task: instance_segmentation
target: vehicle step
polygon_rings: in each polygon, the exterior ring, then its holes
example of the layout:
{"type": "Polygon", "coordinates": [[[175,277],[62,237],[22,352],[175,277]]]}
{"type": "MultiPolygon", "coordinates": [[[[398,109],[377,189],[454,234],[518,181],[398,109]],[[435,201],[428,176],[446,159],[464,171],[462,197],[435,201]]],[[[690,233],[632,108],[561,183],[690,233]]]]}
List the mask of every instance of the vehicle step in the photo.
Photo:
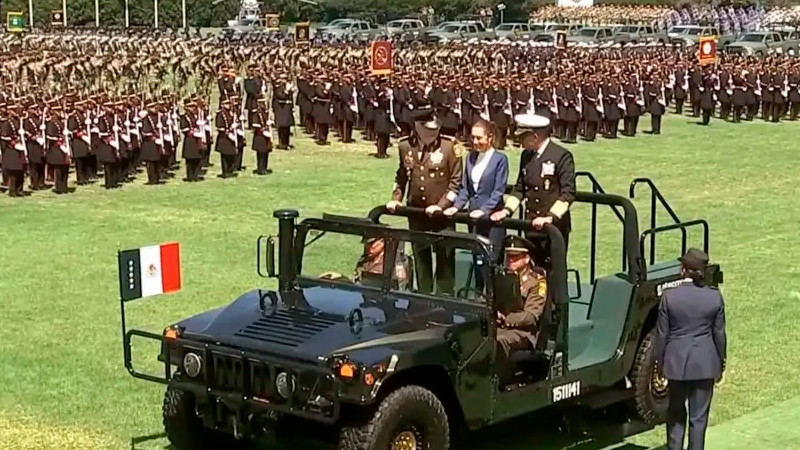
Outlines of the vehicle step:
{"type": "Polygon", "coordinates": [[[603,390],[596,393],[587,395],[579,400],[578,403],[593,409],[602,409],[614,404],[628,400],[634,397],[634,391],[631,389],[613,389],[611,390],[603,390]]]}

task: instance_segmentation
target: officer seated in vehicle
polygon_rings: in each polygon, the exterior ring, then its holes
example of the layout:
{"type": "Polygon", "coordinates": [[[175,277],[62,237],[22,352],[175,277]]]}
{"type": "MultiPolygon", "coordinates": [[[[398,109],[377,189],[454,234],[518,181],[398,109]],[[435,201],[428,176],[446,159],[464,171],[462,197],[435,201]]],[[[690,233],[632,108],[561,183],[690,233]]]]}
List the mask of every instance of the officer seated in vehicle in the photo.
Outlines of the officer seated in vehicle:
{"type": "MultiPolygon", "coordinates": [[[[365,236],[362,240],[364,244],[364,252],[360,257],[356,265],[354,277],[354,282],[370,286],[380,286],[383,273],[383,269],[385,252],[385,242],[383,238],[365,236]]],[[[405,257],[402,242],[397,253],[395,264],[395,270],[392,281],[394,289],[404,289],[408,280],[408,262],[405,257]]]]}
{"type": "MultiPolygon", "coordinates": [[[[327,272],[321,275],[320,278],[338,281],[345,281],[357,283],[367,286],[380,287],[382,283],[384,258],[385,254],[385,242],[383,238],[363,236],[362,241],[364,245],[364,249],[356,264],[352,281],[342,274],[335,272],[327,272]]],[[[401,245],[397,253],[395,268],[392,280],[394,289],[405,289],[408,281],[408,262],[406,258],[401,245]]]]}
{"type": "MultiPolygon", "coordinates": [[[[530,252],[526,245],[524,240],[516,236],[512,236],[509,244],[505,249],[507,269],[518,276],[520,297],[518,302],[508,302],[506,298],[498,304],[512,305],[505,311],[497,310],[497,322],[498,366],[502,374],[512,369],[509,363],[510,356],[517,351],[535,348],[539,332],[539,326],[545,307],[547,296],[547,288],[546,273],[543,269],[532,264],[530,252]]],[[[507,375],[500,381],[508,381],[507,375]]]]}

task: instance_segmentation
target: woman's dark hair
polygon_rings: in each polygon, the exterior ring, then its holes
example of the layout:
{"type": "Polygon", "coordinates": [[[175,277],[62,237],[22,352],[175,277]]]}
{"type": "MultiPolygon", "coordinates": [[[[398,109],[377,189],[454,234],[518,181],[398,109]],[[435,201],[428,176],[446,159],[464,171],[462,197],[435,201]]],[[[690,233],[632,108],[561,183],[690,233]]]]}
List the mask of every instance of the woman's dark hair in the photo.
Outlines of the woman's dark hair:
{"type": "Polygon", "coordinates": [[[487,136],[494,136],[495,132],[495,127],[493,123],[485,120],[486,119],[479,119],[473,124],[473,128],[477,127],[481,128],[486,132],[487,136]]]}

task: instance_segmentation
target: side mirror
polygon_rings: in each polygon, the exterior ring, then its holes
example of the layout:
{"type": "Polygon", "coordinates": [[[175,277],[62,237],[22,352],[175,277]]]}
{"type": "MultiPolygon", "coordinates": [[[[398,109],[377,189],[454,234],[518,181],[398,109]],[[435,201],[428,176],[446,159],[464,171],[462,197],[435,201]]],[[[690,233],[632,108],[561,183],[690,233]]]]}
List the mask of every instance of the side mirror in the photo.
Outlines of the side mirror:
{"type": "Polygon", "coordinates": [[[257,271],[258,275],[264,278],[273,278],[276,276],[275,271],[275,243],[274,238],[270,235],[261,235],[257,240],[257,271]],[[266,255],[263,257],[264,261],[262,264],[262,248],[265,245],[261,241],[266,241],[266,255]]]}
{"type": "Polygon", "coordinates": [[[515,272],[505,271],[496,275],[494,281],[494,302],[496,310],[504,314],[514,311],[522,310],[522,303],[519,279],[515,272]]]}

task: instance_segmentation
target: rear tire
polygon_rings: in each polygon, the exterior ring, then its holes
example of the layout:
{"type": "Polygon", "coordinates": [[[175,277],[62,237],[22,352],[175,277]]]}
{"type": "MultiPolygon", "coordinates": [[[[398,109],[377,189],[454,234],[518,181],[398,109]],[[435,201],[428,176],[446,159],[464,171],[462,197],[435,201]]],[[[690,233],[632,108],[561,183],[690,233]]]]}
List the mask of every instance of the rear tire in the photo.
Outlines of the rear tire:
{"type": "Polygon", "coordinates": [[[373,414],[363,422],[343,427],[340,433],[338,450],[383,450],[397,448],[405,448],[427,450],[448,450],[450,434],[448,419],[444,406],[432,392],[422,387],[413,385],[400,388],[390,393],[380,404],[373,414]]]}
{"type": "Polygon", "coordinates": [[[631,371],[631,381],[634,391],[633,408],[637,417],[649,425],[654,426],[665,422],[669,399],[667,381],[656,376],[654,352],[655,329],[651,329],[644,337],[636,353],[633,367],[631,371]]]}
{"type": "Polygon", "coordinates": [[[164,429],[168,439],[174,448],[178,450],[232,448],[235,443],[235,439],[222,433],[206,428],[196,413],[194,396],[190,393],[168,387],[165,393],[162,412],[164,429]]]}

